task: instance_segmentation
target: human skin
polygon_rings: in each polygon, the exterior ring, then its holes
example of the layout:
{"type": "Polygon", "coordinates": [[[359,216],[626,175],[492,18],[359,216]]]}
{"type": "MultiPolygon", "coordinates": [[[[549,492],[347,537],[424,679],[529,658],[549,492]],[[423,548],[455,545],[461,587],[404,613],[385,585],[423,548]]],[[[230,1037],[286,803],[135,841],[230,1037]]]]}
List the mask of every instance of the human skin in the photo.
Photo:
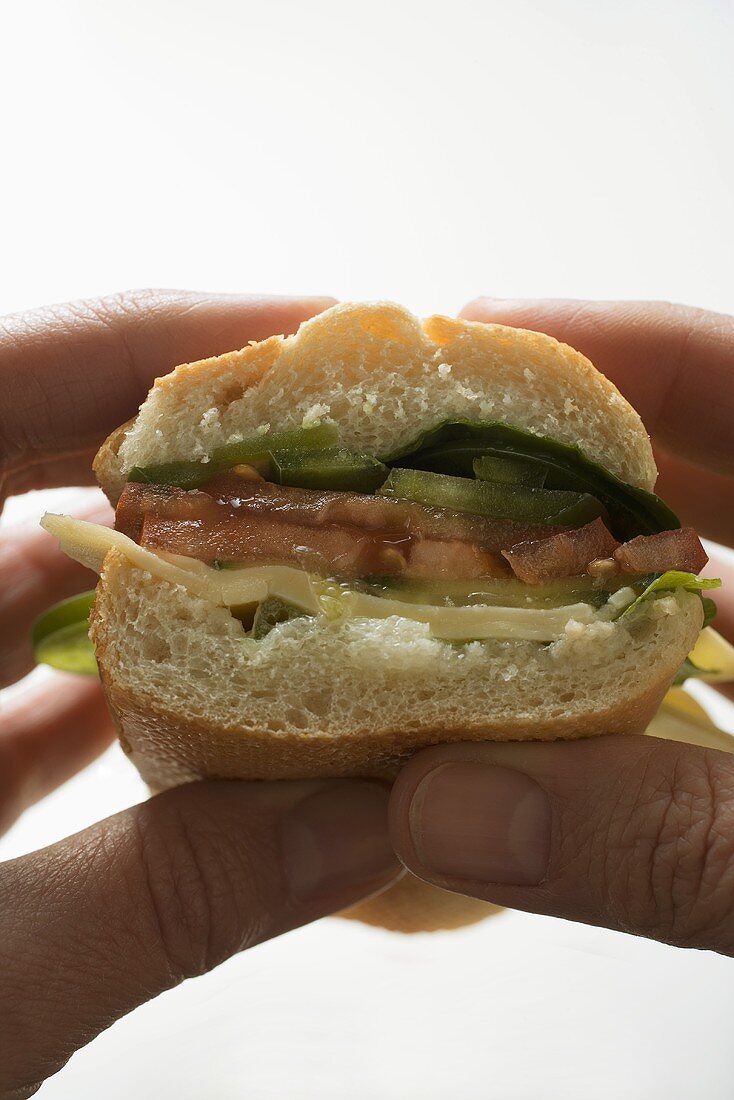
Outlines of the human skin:
{"type": "MultiPolygon", "coordinates": [[[[390,806],[391,837],[402,862],[417,876],[443,887],[513,908],[604,926],[678,945],[734,954],[734,755],[640,736],[610,736],[574,743],[459,744],[433,747],[415,755],[394,785],[390,806]]],[[[699,533],[723,544],[734,545],[734,318],[664,303],[476,300],[462,311],[466,318],[545,331],[585,353],[637,408],[651,435],[661,473],[658,491],[699,533]]],[[[716,628],[734,642],[734,569],[714,556],[705,572],[724,579],[724,589],[714,594],[719,608],[716,628]]]]}
{"type": "MultiPolygon", "coordinates": [[[[0,1098],[28,1097],[79,1048],[133,1007],[247,947],[353,903],[391,883],[399,873],[388,834],[388,794],[380,784],[347,782],[201,783],[170,791],[45,849],[0,866],[0,1098]]],[[[439,746],[417,754],[399,776],[389,802],[390,836],[403,862],[421,878],[504,905],[599,924],[676,943],[734,953],[734,756],[631,736],[568,743],[439,746]]],[[[327,299],[265,299],[141,292],[8,318],[0,328],[0,477],[6,495],[46,486],[89,483],[91,456],[105,436],[135,411],[155,376],[180,361],[197,359],[285,330],[332,303],[327,299]]],[[[542,329],[583,350],[636,405],[653,437],[661,467],[660,491],[704,536],[733,543],[734,449],[732,442],[734,320],[700,311],[649,303],[491,302],[485,299],[468,306],[465,316],[542,329]]],[[[13,701],[4,711],[0,733],[0,824],[8,825],[22,810],[89,762],[115,736],[97,683],[57,674],[51,683],[13,701]]],[[[53,601],[89,587],[94,576],[62,555],[43,531],[10,528],[0,548],[0,684],[14,683],[33,666],[27,631],[35,616],[53,601]]],[[[714,560],[707,572],[725,577],[717,627],[734,638],[734,571],[714,560]]],[[[85,517],[110,522],[108,505],[91,505],[85,517]]]]}
{"type": "MultiPolygon", "coordinates": [[[[82,1045],[140,1003],[250,946],[353,904],[388,885],[402,874],[387,837],[388,790],[381,784],[354,780],[269,783],[196,783],[162,794],[47,848],[0,865],[0,1098],[30,1097],[82,1045]]],[[[177,364],[228,350],[275,333],[292,332],[301,321],[332,304],[330,299],[211,296],[172,292],[138,292],[27,313],[0,322],[0,482],[4,495],[53,486],[89,483],[91,456],[108,433],[135,412],[154,379],[177,364]]],[[[83,767],[114,738],[99,683],[58,673],[34,690],[21,693],[4,707],[0,729],[0,828],[8,826],[22,810],[83,767]]],[[[93,575],[63,557],[40,529],[10,527],[4,532],[0,556],[0,686],[17,681],[33,666],[27,631],[35,616],[53,601],[91,586],[93,575]]],[[[87,509],[86,517],[111,522],[111,510],[101,503],[87,509]]]]}

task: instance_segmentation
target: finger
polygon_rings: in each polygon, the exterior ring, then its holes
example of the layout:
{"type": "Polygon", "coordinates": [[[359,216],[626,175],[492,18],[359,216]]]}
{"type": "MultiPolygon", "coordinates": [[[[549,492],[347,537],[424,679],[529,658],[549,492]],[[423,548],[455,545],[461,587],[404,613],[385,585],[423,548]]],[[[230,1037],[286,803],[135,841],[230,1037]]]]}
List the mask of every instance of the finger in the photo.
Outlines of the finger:
{"type": "Polygon", "coordinates": [[[694,526],[700,535],[726,545],[734,545],[734,478],[697,467],[656,446],[655,457],[659,473],[655,492],[667,502],[686,525],[694,526]]]}
{"type": "Polygon", "coordinates": [[[734,759],[731,754],[630,735],[557,743],[462,744],[426,750],[409,762],[394,787],[391,805],[391,833],[397,852],[411,872],[440,886],[506,906],[607,927],[676,944],[734,953],[734,759]]]}
{"type": "Polygon", "coordinates": [[[45,457],[17,468],[6,479],[4,493],[0,491],[0,506],[7,495],[18,495],[37,489],[48,489],[72,486],[88,486],[97,484],[92,465],[99,447],[94,446],[58,457],[45,457]]]}
{"type": "Polygon", "coordinates": [[[132,1008],[187,978],[210,970],[232,954],[363,899],[393,881],[400,873],[387,836],[387,790],[380,784],[355,780],[330,782],[256,783],[219,782],[194,784],[168,792],[47,849],[0,867],[0,933],[6,967],[0,997],[0,1096],[16,1089],[22,1097],[65,1063],[71,1053],[132,1008]]]}
{"type": "MultiPolygon", "coordinates": [[[[27,674],[35,665],[31,641],[31,630],[35,619],[56,602],[95,587],[98,579],[94,572],[83,567],[60,551],[57,541],[36,525],[23,525],[7,528],[0,543],[0,688],[7,686],[27,674]]],[[[100,497],[85,508],[75,510],[79,517],[93,522],[111,525],[113,518],[112,508],[100,497]]]]}
{"type": "Polygon", "coordinates": [[[667,303],[629,302],[595,302],[568,300],[508,300],[479,298],[461,312],[467,319],[493,322],[545,332],[581,351],[617,386],[642,417],[649,433],[670,451],[692,463],[730,476],[734,475],[734,317],[667,303]]]}
{"type": "Polygon", "coordinates": [[[5,494],[60,483],[48,469],[52,460],[63,459],[66,464],[65,479],[76,484],[79,477],[88,483],[89,456],[112,430],[135,413],[156,376],[169,372],[175,365],[239,348],[249,341],[294,331],[302,321],[334,303],[332,299],[318,297],[290,298],[202,294],[177,291],[136,291],[91,301],[77,302],[7,317],[0,327],[0,467],[5,476],[5,494]]]}
{"type": "Polygon", "coordinates": [[[41,684],[30,687],[3,704],[0,728],[0,834],[9,827],[25,809],[66,781],[88,764],[111,743],[115,735],[114,726],[105,702],[100,683],[95,679],[56,673],[41,684]]]}

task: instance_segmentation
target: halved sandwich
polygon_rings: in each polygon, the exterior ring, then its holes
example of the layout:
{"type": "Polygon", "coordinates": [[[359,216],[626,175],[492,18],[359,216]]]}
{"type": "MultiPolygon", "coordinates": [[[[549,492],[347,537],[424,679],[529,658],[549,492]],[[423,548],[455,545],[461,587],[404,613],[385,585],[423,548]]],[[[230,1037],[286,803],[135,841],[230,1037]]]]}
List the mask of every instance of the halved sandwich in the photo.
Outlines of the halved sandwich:
{"type": "MultiPolygon", "coordinates": [[[[273,778],[364,775],[390,778],[416,748],[443,741],[569,738],[644,730],[693,646],[710,610],[698,574],[707,560],[698,538],[653,494],[656,472],[650,442],[637,413],[583,355],[543,334],[437,316],[422,323],[398,306],[346,304],[312,319],[290,338],[276,337],[212,359],[178,367],[155,383],[137,416],[108,439],[94,462],[100,484],[116,509],[116,531],[54,515],[43,521],[71,555],[101,572],[90,625],[97,663],[123,747],[154,789],[201,777],[273,778]]],[[[363,908],[362,917],[395,926],[448,926],[484,913],[484,906],[408,881],[363,908]]]]}

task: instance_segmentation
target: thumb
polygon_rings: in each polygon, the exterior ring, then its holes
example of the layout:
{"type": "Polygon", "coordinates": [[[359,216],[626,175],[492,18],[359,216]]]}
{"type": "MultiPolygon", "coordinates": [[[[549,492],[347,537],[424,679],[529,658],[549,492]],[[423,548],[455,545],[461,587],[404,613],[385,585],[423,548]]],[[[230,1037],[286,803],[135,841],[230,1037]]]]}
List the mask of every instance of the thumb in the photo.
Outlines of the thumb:
{"type": "Polygon", "coordinates": [[[390,809],[391,835],[398,854],[413,874],[446,888],[510,907],[608,927],[673,943],[734,954],[734,756],[647,737],[628,736],[553,743],[467,744],[434,747],[419,754],[404,768],[393,790],[390,809]]]}
{"type": "Polygon", "coordinates": [[[400,873],[387,834],[387,788],[376,782],[350,781],[261,783],[209,782],[171,790],[46,849],[0,866],[0,939],[4,961],[0,1000],[0,1096],[28,1097],[80,1047],[135,1006],[189,977],[208,971],[233,953],[354,903],[384,887],[400,873]]]}

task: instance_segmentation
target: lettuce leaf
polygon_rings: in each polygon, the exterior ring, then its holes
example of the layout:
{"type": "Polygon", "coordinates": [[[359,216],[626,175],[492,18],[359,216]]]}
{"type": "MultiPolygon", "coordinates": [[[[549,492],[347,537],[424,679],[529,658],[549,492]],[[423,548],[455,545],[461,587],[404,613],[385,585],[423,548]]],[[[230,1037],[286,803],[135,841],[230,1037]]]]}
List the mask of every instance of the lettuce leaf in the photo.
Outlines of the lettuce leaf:
{"type": "Polygon", "coordinates": [[[31,638],[36,662],[65,672],[98,675],[94,648],[88,635],[89,627],[89,617],[94,601],[94,591],[89,591],[56,603],[40,616],[33,624],[31,638]]]}
{"type": "MultiPolygon", "coordinates": [[[[710,625],[714,619],[717,613],[717,606],[714,600],[703,596],[701,597],[704,610],[704,620],[702,629],[704,629],[710,625]]],[[[719,580],[717,587],[722,583],[719,580]]]]}
{"type": "Polygon", "coordinates": [[[577,445],[570,445],[498,422],[446,421],[422,433],[407,446],[387,456],[380,456],[388,465],[415,468],[468,477],[473,476],[473,463],[476,458],[487,455],[538,465],[544,469],[546,488],[572,490],[590,494],[600,501],[609,513],[612,532],[623,541],[641,534],[649,534],[680,527],[680,521],[667,505],[655,495],[628,484],[588,458],[577,445]]]}
{"type": "MultiPolygon", "coordinates": [[[[706,578],[701,578],[691,573],[673,570],[669,570],[648,580],[644,589],[634,602],[627,607],[617,618],[622,619],[628,616],[638,609],[643,602],[662,592],[682,590],[699,594],[706,590],[719,588],[722,583],[720,579],[706,578]]],[[[704,626],[708,626],[715,613],[715,605],[713,600],[702,596],[702,601],[704,605],[704,626]]]]}

